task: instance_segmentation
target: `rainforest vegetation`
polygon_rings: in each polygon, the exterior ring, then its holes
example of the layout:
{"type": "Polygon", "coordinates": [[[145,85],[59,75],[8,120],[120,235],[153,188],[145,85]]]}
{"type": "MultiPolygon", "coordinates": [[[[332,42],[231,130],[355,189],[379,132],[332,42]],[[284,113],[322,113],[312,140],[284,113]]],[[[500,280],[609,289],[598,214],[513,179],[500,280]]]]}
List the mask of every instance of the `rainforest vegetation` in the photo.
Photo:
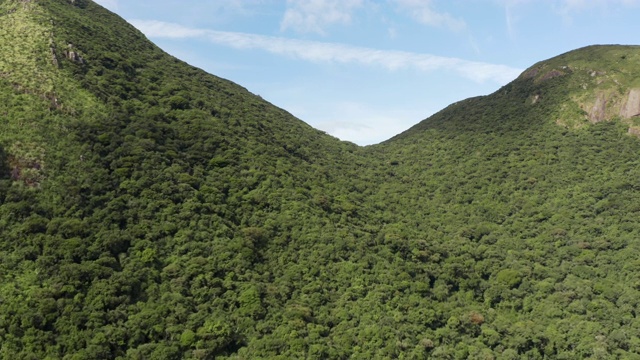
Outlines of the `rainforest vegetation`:
{"type": "Polygon", "coordinates": [[[382,144],[364,147],[340,141],[308,125],[235,84],[192,67],[164,53],[124,20],[88,0],[0,0],[0,213],[0,358],[5,359],[546,359],[640,359],[640,323],[637,319],[640,294],[640,139],[629,134],[636,120],[613,116],[605,121],[589,122],[587,103],[602,90],[621,97],[640,80],[640,48],[632,46],[599,46],[580,49],[540,63],[493,94],[456,103],[382,144]]]}

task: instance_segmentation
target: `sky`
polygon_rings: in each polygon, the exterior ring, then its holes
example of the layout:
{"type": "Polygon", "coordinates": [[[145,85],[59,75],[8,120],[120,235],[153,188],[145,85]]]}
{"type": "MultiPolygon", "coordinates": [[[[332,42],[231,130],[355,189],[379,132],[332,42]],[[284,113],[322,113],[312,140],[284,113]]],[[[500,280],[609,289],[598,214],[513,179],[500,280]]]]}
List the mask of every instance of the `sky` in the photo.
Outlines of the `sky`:
{"type": "Polygon", "coordinates": [[[490,94],[517,77],[522,71],[536,63],[574,49],[593,44],[640,44],[640,0],[95,0],[101,5],[116,13],[132,24],[166,52],[210,73],[237,83],[316,128],[341,139],[363,145],[379,143],[409,128],[452,103],[471,97],[490,94]]]}

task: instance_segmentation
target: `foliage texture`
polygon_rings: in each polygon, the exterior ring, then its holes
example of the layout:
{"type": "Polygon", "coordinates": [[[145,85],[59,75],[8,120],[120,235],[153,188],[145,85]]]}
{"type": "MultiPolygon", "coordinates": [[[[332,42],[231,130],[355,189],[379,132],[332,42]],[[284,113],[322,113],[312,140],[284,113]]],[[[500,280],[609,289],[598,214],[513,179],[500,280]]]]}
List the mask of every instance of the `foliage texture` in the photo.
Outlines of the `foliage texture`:
{"type": "Polygon", "coordinates": [[[4,0],[0,2],[0,168],[0,358],[7,359],[348,359],[402,358],[407,359],[634,359],[640,351],[640,325],[636,313],[640,296],[640,159],[640,141],[629,133],[635,122],[612,115],[606,121],[590,122],[585,105],[601,92],[623,96],[639,83],[638,46],[600,46],[581,49],[538,64],[492,95],[460,101],[383,144],[361,148],[322,133],[233,83],[208,74],[167,55],[120,18],[88,0],[4,0]]]}

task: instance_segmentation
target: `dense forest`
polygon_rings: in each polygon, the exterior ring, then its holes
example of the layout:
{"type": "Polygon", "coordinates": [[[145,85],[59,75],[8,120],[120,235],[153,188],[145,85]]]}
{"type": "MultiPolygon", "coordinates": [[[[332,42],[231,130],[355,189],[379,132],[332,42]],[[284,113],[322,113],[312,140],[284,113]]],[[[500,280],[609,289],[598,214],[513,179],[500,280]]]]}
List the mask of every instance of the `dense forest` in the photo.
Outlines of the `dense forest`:
{"type": "Polygon", "coordinates": [[[640,153],[640,106],[632,95],[640,88],[640,46],[591,46],[536,64],[494,94],[458,102],[384,143],[366,147],[340,141],[308,125],[235,84],[185,64],[163,52],[122,19],[88,0],[0,0],[0,223],[0,359],[522,359],[640,359],[640,324],[637,320],[640,297],[640,153]]]}

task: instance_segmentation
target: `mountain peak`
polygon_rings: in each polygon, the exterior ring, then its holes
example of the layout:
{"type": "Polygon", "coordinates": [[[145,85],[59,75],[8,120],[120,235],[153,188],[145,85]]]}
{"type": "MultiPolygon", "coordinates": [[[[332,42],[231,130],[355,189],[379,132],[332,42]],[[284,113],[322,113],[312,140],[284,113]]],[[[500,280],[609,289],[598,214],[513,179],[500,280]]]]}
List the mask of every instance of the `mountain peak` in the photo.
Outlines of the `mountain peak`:
{"type": "Polygon", "coordinates": [[[423,130],[431,128],[445,128],[449,131],[462,131],[467,128],[476,131],[491,131],[501,127],[511,127],[507,123],[518,120],[522,113],[526,112],[532,116],[539,117],[544,113],[544,121],[553,121],[557,124],[569,129],[578,129],[598,122],[618,120],[628,127],[628,132],[634,136],[640,133],[640,46],[610,45],[594,45],[571,51],[537,63],[525,70],[520,76],[491,95],[467,99],[451,105],[389,141],[419,135],[423,130]],[[484,108],[491,108],[494,115],[500,112],[499,121],[484,122],[484,108]]]}
{"type": "MultiPolygon", "coordinates": [[[[554,78],[565,78],[560,82],[568,101],[562,104],[557,122],[563,126],[572,127],[580,127],[586,124],[619,119],[628,124],[630,133],[636,133],[633,118],[640,114],[640,46],[606,45],[594,45],[571,51],[553,58],[537,63],[522,73],[518,80],[533,80],[537,85],[554,78]]],[[[541,94],[532,94],[532,102],[536,101],[541,94]]]]}

